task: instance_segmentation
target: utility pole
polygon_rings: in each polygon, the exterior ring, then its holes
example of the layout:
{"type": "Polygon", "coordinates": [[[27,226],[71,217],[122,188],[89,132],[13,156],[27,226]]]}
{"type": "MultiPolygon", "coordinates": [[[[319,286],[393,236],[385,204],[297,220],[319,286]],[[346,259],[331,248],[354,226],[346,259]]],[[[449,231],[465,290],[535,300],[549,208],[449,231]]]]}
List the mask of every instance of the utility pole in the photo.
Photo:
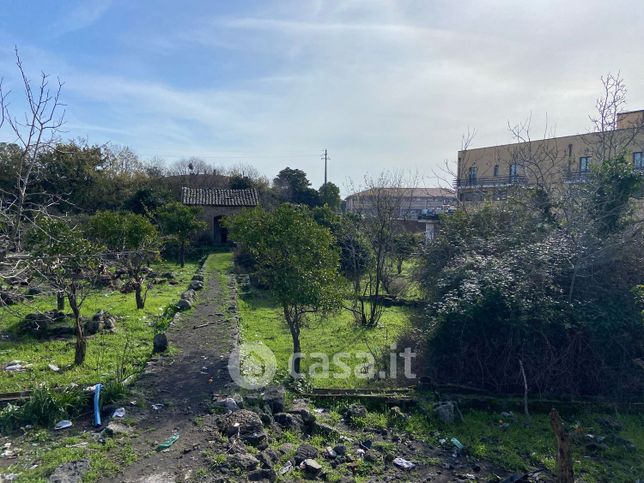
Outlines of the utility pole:
{"type": "Polygon", "coordinates": [[[327,149],[325,149],[324,152],[322,159],[324,160],[324,185],[328,184],[327,183],[327,171],[328,159],[330,159],[328,155],[327,149]]]}

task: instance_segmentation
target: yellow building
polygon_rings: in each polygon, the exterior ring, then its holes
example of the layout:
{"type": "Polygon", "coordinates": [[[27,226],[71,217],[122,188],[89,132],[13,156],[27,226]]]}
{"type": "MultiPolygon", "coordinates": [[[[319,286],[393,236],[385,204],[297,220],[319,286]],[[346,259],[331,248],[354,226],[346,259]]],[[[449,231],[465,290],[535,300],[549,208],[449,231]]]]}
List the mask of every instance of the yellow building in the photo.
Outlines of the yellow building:
{"type": "Polygon", "coordinates": [[[632,161],[635,169],[644,170],[644,110],[617,113],[615,125],[597,132],[537,140],[527,140],[510,144],[462,150],[458,152],[457,178],[455,184],[459,202],[477,202],[485,200],[501,200],[506,198],[509,191],[521,187],[539,184],[552,186],[583,182],[593,163],[622,154],[632,161]]]}

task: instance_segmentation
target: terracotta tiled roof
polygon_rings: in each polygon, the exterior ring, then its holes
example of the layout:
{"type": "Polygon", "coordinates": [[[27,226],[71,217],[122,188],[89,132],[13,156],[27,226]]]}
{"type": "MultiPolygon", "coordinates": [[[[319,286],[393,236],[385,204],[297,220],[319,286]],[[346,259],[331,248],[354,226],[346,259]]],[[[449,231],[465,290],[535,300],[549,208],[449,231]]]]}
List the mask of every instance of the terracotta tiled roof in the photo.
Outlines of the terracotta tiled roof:
{"type": "Polygon", "coordinates": [[[253,188],[249,189],[214,189],[194,188],[182,187],[182,203],[188,205],[211,206],[234,207],[250,207],[258,205],[258,197],[257,190],[253,188]]]}

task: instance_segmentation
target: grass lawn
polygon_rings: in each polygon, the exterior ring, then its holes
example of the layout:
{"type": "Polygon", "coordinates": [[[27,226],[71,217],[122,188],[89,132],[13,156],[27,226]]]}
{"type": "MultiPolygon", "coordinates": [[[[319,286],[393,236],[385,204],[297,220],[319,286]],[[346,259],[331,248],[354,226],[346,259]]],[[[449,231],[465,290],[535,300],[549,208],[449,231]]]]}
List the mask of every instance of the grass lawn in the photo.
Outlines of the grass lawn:
{"type": "MultiPolygon", "coordinates": [[[[400,307],[386,308],[378,328],[366,329],[356,326],[350,313],[345,310],[324,318],[317,315],[310,316],[306,327],[301,332],[301,345],[303,352],[309,355],[302,360],[302,368],[308,375],[310,367],[321,363],[320,357],[312,358],[311,353],[325,353],[329,361],[329,373],[324,375],[313,367],[314,373],[309,381],[316,387],[341,388],[353,388],[373,384],[359,368],[368,363],[366,356],[360,354],[377,354],[388,353],[390,345],[396,342],[399,334],[410,325],[411,309],[400,307]],[[333,354],[344,352],[352,355],[343,360],[351,369],[350,377],[340,377],[346,370],[333,362],[333,354]]],[[[262,342],[272,350],[276,357],[279,371],[286,372],[292,351],[292,339],[280,308],[266,291],[252,289],[250,293],[239,298],[239,307],[241,318],[241,336],[243,343],[262,342]]],[[[229,271],[232,267],[232,253],[219,253],[211,257],[219,270],[229,271]]]]}
{"type": "Polygon", "coordinates": [[[25,390],[45,381],[53,386],[70,384],[88,385],[112,379],[119,364],[126,363],[127,372],[132,373],[150,358],[154,331],[153,324],[168,306],[176,301],[189,282],[197,267],[197,263],[187,263],[183,269],[173,263],[162,262],[154,265],[153,269],[161,273],[168,271],[174,272],[178,283],[174,285],[167,284],[155,285],[148,292],[145,309],[137,310],[133,293],[123,294],[117,291],[100,290],[89,295],[82,307],[81,312],[84,317],[90,317],[99,310],[104,310],[118,317],[116,333],[97,334],[89,337],[86,360],[83,366],[73,366],[75,338],[40,340],[27,336],[17,337],[16,330],[24,315],[38,311],[50,310],[56,307],[55,297],[43,296],[24,304],[0,308],[0,333],[8,334],[10,338],[0,340],[0,362],[2,366],[11,360],[19,360],[32,365],[27,371],[19,373],[0,371],[0,393],[25,390]],[[60,372],[54,372],[47,366],[52,363],[61,368],[60,372]]]}
{"type": "MultiPolygon", "coordinates": [[[[532,414],[530,423],[526,425],[520,413],[512,418],[503,418],[500,414],[473,410],[464,412],[464,421],[448,425],[427,417],[432,409],[426,408],[413,414],[406,424],[406,429],[434,445],[440,445],[439,440],[444,439],[448,441],[453,437],[459,439],[473,456],[493,462],[511,471],[525,472],[535,467],[554,470],[556,458],[556,444],[547,414],[532,414]],[[506,428],[502,423],[510,423],[506,428]]],[[[644,418],[641,414],[628,415],[603,414],[589,410],[575,414],[561,414],[571,435],[575,476],[581,481],[596,482],[619,482],[634,481],[644,475],[644,418]],[[617,423],[620,429],[616,431],[607,430],[600,422],[607,419],[617,423]]]]}

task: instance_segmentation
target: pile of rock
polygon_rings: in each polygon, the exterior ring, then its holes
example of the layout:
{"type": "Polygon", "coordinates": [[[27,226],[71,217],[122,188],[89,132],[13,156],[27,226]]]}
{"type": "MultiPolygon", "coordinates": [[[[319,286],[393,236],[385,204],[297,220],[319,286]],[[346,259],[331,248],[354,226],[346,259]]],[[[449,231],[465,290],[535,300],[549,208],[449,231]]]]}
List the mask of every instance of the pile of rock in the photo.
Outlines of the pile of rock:
{"type": "Polygon", "coordinates": [[[26,315],[21,323],[20,332],[39,338],[50,337],[64,337],[73,335],[75,331],[71,323],[71,318],[61,311],[53,310],[54,311],[38,312],[26,315]]]}
{"type": "MultiPolygon", "coordinates": [[[[181,294],[180,300],[176,303],[176,308],[180,311],[188,310],[194,306],[196,296],[196,292],[204,288],[204,268],[203,264],[192,278],[187,290],[181,294]]],[[[168,275],[167,272],[164,276],[168,275]]]]}
{"type": "Polygon", "coordinates": [[[91,319],[85,322],[84,329],[86,335],[93,335],[100,332],[106,332],[113,333],[116,329],[116,317],[105,311],[101,310],[93,315],[91,319]]]}
{"type": "Polygon", "coordinates": [[[193,289],[189,289],[181,294],[180,299],[177,303],[176,308],[180,311],[190,310],[193,306],[195,301],[196,293],[193,289]]]}
{"type": "Polygon", "coordinates": [[[20,293],[16,291],[8,289],[0,289],[0,306],[5,305],[13,305],[24,301],[25,297],[20,293]]]}
{"type": "Polygon", "coordinates": [[[203,290],[204,286],[203,276],[198,274],[194,276],[189,286],[189,289],[196,291],[203,290]]]}
{"type": "MultiPolygon", "coordinates": [[[[318,462],[319,450],[306,442],[298,446],[285,444],[278,449],[269,447],[269,434],[278,434],[284,430],[295,431],[310,435],[316,433],[335,437],[339,436],[339,432],[330,426],[317,422],[315,414],[309,407],[307,401],[295,399],[288,409],[285,405],[285,389],[281,386],[267,387],[263,392],[249,393],[243,398],[237,394],[230,396],[215,396],[215,406],[227,412],[217,417],[217,429],[230,440],[230,446],[235,450],[227,457],[226,465],[230,468],[240,469],[246,472],[249,481],[267,480],[275,481],[279,474],[284,474],[294,468],[298,468],[311,477],[322,476],[322,465],[318,462]],[[252,455],[245,449],[245,445],[250,445],[261,452],[252,455]],[[275,466],[288,455],[287,465],[279,469],[275,466]]],[[[339,452],[346,453],[340,447],[339,452]]]]}

